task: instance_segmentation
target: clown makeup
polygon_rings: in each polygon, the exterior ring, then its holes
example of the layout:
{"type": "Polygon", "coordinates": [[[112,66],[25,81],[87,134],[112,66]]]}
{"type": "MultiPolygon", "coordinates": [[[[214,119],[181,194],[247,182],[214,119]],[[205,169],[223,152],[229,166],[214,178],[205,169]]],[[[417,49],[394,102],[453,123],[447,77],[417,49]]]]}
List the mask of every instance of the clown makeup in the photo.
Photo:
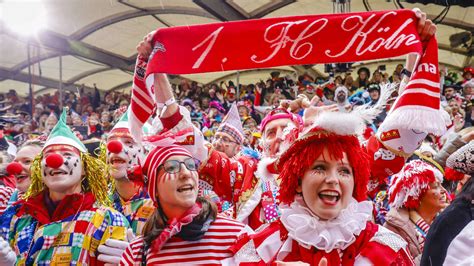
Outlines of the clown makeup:
{"type": "MultiPolygon", "coordinates": [[[[68,195],[81,192],[81,180],[84,172],[79,150],[69,145],[50,145],[43,152],[43,157],[41,163],[43,181],[49,190],[51,199],[56,201],[61,199],[68,195]],[[53,160],[48,160],[49,155],[59,154],[62,158],[62,163],[58,166],[49,166],[46,162],[50,162],[53,160]]],[[[61,162],[60,158],[58,162],[61,162]]]]}
{"type": "Polygon", "coordinates": [[[262,144],[264,152],[267,156],[274,157],[280,152],[280,144],[282,143],[283,131],[288,125],[292,121],[288,118],[283,118],[279,119],[272,120],[267,124],[263,133],[262,144]]]}
{"type": "Polygon", "coordinates": [[[318,157],[310,168],[305,173],[302,179],[301,185],[298,189],[302,194],[307,207],[317,216],[321,219],[326,220],[337,218],[342,210],[348,206],[352,198],[354,187],[354,178],[352,168],[345,153],[341,160],[333,159],[325,148],[324,152],[318,157]]]}
{"type": "Polygon", "coordinates": [[[135,142],[129,132],[122,132],[118,131],[120,132],[115,132],[108,138],[107,143],[108,144],[112,141],[117,141],[121,143],[122,149],[118,153],[114,153],[108,150],[107,153],[107,164],[111,166],[111,174],[114,179],[118,180],[122,180],[127,178],[127,170],[134,167],[138,165],[145,160],[145,151],[144,147],[135,142]]]}
{"type": "MultiPolygon", "coordinates": [[[[195,204],[198,194],[198,172],[190,170],[181,162],[179,172],[171,174],[165,171],[163,167],[159,167],[158,178],[156,185],[157,197],[163,210],[168,217],[174,217],[176,213],[183,213],[195,204]]],[[[172,156],[166,161],[176,161],[183,162],[191,157],[183,156],[172,156]]]]}
{"type": "Polygon", "coordinates": [[[14,161],[19,163],[22,167],[22,170],[20,174],[15,175],[16,187],[20,192],[26,192],[29,187],[31,183],[30,176],[30,167],[36,155],[40,153],[42,148],[39,146],[33,145],[29,145],[21,148],[17,153],[14,161]]]}

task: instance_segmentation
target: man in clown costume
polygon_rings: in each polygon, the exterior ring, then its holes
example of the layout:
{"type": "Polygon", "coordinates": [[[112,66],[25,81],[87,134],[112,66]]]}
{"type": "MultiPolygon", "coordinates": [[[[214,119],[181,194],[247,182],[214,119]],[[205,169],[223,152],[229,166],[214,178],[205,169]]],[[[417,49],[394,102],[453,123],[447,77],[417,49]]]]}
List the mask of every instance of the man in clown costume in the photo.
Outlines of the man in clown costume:
{"type": "Polygon", "coordinates": [[[31,185],[23,199],[17,202],[4,213],[0,219],[0,228],[1,232],[0,243],[0,263],[7,265],[15,264],[22,265],[100,265],[104,263],[99,260],[98,246],[107,242],[115,240],[127,240],[127,230],[129,223],[123,215],[107,206],[109,202],[108,198],[105,165],[99,160],[89,155],[85,147],[66,124],[66,111],[64,110],[59,121],[50,134],[41,153],[35,159],[31,167],[31,185]]]}
{"type": "Polygon", "coordinates": [[[112,195],[113,207],[127,218],[135,235],[141,235],[143,227],[145,223],[154,210],[153,202],[149,198],[144,187],[145,181],[145,177],[142,171],[140,164],[144,162],[146,151],[144,147],[133,139],[130,133],[128,122],[128,112],[127,110],[111,131],[107,139],[107,143],[106,160],[109,167],[110,173],[114,181],[114,185],[115,189],[112,195]]]}

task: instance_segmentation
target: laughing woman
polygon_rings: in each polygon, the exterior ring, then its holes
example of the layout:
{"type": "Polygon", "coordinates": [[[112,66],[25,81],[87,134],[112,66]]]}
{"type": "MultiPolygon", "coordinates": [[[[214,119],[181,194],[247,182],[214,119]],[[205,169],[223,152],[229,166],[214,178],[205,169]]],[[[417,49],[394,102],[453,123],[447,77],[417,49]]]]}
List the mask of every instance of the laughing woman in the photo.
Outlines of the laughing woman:
{"type": "Polygon", "coordinates": [[[401,171],[393,176],[391,182],[389,190],[389,197],[390,211],[387,213],[385,227],[398,234],[407,241],[409,250],[416,263],[419,264],[423,250],[425,239],[432,223],[441,210],[447,207],[447,203],[446,190],[442,187],[443,175],[437,168],[426,162],[419,160],[413,160],[405,164],[401,171]]]}
{"type": "Polygon", "coordinates": [[[281,184],[280,193],[282,215],[279,223],[273,223],[263,231],[252,237],[254,245],[258,247],[259,254],[265,262],[278,261],[289,262],[300,261],[314,266],[327,261],[327,265],[412,265],[411,259],[405,248],[407,243],[399,236],[372,222],[372,203],[366,200],[366,188],[369,176],[369,159],[360,144],[357,136],[362,132],[365,126],[364,122],[355,115],[347,113],[323,113],[314,121],[313,126],[297,136],[289,136],[288,139],[296,139],[274,164],[275,169],[280,169],[281,184]]]}
{"type": "Polygon", "coordinates": [[[236,221],[218,216],[215,205],[207,200],[198,196],[198,179],[197,164],[189,152],[180,146],[171,145],[164,147],[157,146],[148,154],[144,166],[144,170],[149,178],[148,193],[157,208],[144,227],[144,236],[133,241],[124,253],[120,265],[162,265],[184,263],[183,265],[192,264],[221,265],[237,265],[242,262],[255,262],[260,260],[256,253],[255,249],[247,249],[245,253],[234,254],[231,247],[237,244],[239,239],[244,239],[247,234],[252,232],[250,228],[236,221]]]}

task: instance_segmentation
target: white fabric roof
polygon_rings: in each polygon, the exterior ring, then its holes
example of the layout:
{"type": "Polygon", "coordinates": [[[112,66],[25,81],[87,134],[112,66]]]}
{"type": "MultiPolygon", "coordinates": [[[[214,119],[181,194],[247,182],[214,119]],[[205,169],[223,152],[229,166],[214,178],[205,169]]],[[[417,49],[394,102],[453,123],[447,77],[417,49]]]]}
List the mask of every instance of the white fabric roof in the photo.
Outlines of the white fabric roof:
{"type": "MultiPolygon", "coordinates": [[[[157,28],[175,26],[218,22],[223,20],[236,18],[272,17],[332,13],[333,3],[329,0],[314,1],[310,0],[297,1],[291,0],[227,0],[223,1],[195,0],[66,0],[42,0],[47,14],[47,24],[46,33],[42,33],[42,44],[32,43],[31,48],[32,72],[35,93],[46,93],[58,87],[59,73],[59,60],[58,55],[62,55],[62,79],[71,91],[82,83],[91,88],[95,83],[100,90],[125,89],[130,87],[136,45],[147,33],[157,28]]],[[[0,93],[13,89],[24,96],[28,93],[28,67],[26,39],[4,27],[0,9],[0,93]]],[[[452,6],[443,23],[438,25],[437,38],[440,46],[439,57],[440,63],[459,70],[464,66],[472,63],[472,58],[467,55],[467,49],[461,48],[450,49],[448,36],[474,28],[474,7],[467,8],[452,6]]],[[[396,9],[395,1],[367,0],[352,0],[351,11],[383,10],[396,9]]],[[[194,75],[183,75],[183,77],[205,84],[223,78],[236,80],[235,71],[194,75]]],[[[239,74],[239,81],[244,84],[267,78],[272,69],[257,71],[245,71],[239,74]]],[[[379,65],[385,64],[389,73],[394,69],[396,64],[403,63],[403,57],[364,63],[373,70],[379,65]]],[[[431,17],[435,17],[443,10],[444,6],[412,4],[403,3],[405,8],[419,7],[431,17]]],[[[277,68],[283,75],[297,71],[290,66],[277,68]]],[[[322,74],[324,65],[314,65],[309,71],[322,74]]],[[[28,3],[33,0],[19,2],[28,3]]]]}

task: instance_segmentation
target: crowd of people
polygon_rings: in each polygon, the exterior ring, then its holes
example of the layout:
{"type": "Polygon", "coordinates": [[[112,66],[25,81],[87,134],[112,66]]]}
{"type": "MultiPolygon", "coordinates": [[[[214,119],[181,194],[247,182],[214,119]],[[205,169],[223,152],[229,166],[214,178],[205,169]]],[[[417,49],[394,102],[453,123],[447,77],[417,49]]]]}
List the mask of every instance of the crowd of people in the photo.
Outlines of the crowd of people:
{"type": "MultiPolygon", "coordinates": [[[[306,265],[472,265],[474,186],[472,181],[474,140],[472,98],[474,94],[474,68],[466,66],[462,73],[441,71],[441,103],[448,130],[443,136],[427,134],[419,141],[392,129],[390,138],[399,138],[418,147],[413,153],[401,155],[391,148],[379,131],[391,114],[390,109],[409,81],[414,58],[408,55],[406,64],[400,64],[389,74],[381,66],[372,73],[364,66],[353,72],[316,78],[306,74],[291,78],[274,71],[267,80],[245,85],[229,82],[207,85],[186,81],[172,85],[164,74],[154,74],[157,102],[167,104],[142,130],[143,139],[135,139],[131,130],[130,95],[115,91],[102,95],[97,88],[87,93],[83,89],[64,93],[63,110],[59,109],[59,93],[35,97],[33,107],[13,90],[2,96],[3,128],[0,145],[3,154],[0,189],[0,265],[143,265],[150,264],[263,265],[297,262],[306,265]]],[[[434,35],[435,27],[429,20],[419,19],[419,34],[434,35]]],[[[136,47],[140,56],[148,56],[152,50],[150,35],[136,47]]]]}

